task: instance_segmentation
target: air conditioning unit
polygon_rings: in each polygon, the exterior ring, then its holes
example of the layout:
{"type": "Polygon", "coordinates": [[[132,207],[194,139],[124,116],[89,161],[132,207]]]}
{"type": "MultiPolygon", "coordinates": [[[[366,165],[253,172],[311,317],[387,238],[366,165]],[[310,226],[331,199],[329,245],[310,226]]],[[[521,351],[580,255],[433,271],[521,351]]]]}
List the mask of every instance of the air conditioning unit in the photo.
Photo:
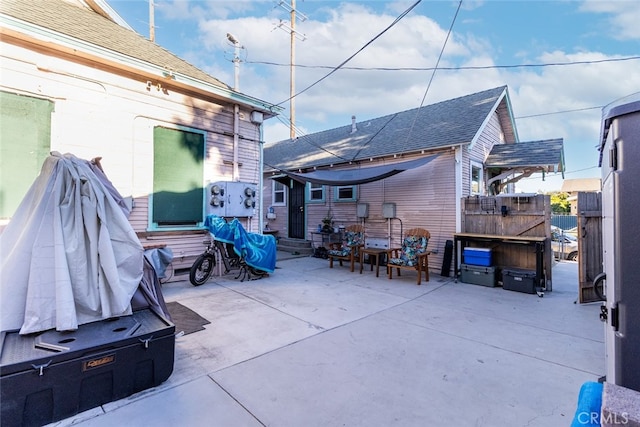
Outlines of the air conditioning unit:
{"type": "Polygon", "coordinates": [[[210,183],[207,187],[207,191],[206,195],[207,199],[207,215],[211,214],[223,217],[254,217],[257,197],[256,185],[252,183],[236,182],[221,182],[210,183]]]}

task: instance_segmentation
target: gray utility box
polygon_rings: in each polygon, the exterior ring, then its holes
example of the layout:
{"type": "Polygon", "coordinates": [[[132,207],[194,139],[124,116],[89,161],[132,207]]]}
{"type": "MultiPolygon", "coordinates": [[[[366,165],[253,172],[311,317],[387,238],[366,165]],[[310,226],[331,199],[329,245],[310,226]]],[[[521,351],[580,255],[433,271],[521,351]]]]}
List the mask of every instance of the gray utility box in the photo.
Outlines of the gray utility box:
{"type": "Polygon", "coordinates": [[[516,268],[504,268],[502,271],[503,289],[531,294],[535,294],[536,292],[535,284],[536,274],[535,270],[522,269],[516,268]]]}
{"type": "Polygon", "coordinates": [[[490,287],[496,287],[495,267],[489,266],[480,266],[465,264],[461,264],[460,268],[461,274],[461,281],[465,283],[473,284],[490,287]]]}

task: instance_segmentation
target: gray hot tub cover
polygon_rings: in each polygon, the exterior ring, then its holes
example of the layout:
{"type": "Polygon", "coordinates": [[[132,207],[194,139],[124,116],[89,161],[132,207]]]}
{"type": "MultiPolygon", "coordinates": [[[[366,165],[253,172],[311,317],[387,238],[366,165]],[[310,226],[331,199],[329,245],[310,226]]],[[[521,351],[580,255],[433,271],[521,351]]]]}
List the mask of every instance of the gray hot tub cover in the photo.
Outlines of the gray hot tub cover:
{"type": "Polygon", "coordinates": [[[38,176],[0,237],[0,331],[20,329],[21,335],[55,328],[60,331],[77,329],[78,325],[117,316],[131,314],[131,299],[141,280],[143,267],[143,248],[129,222],[125,211],[89,162],[68,154],[63,155],[53,152],[45,161],[38,176]]]}

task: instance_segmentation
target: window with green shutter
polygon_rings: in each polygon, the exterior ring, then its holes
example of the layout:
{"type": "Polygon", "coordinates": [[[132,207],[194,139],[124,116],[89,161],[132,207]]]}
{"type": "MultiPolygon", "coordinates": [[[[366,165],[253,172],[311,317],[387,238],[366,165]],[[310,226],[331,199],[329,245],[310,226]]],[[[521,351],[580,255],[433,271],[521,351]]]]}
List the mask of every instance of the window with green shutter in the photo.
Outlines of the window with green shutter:
{"type": "Polygon", "coordinates": [[[54,103],[47,100],[0,91],[0,219],[10,219],[40,172],[42,166],[50,151],[51,127],[51,114],[54,108],[54,103]]]}
{"type": "Polygon", "coordinates": [[[205,146],[205,135],[201,132],[159,127],[154,127],[154,164],[153,193],[151,197],[150,209],[151,229],[178,229],[198,227],[203,223],[204,204],[203,181],[205,146]]]}

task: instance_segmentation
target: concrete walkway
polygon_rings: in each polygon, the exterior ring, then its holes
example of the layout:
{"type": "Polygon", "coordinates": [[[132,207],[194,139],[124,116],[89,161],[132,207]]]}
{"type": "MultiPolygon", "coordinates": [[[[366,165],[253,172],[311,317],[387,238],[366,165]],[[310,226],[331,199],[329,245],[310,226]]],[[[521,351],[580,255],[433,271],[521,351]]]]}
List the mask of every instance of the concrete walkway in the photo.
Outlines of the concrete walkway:
{"type": "Polygon", "coordinates": [[[279,259],[275,273],[264,279],[244,283],[229,276],[212,278],[207,284],[195,288],[187,282],[164,284],[163,291],[166,301],[178,301],[212,322],[204,330],[177,338],[174,373],[160,386],[83,413],[56,425],[106,426],[328,426],[570,426],[576,407],[579,388],[586,381],[595,381],[604,374],[603,326],[598,317],[599,304],[577,305],[577,263],[566,262],[554,266],[554,290],[543,297],[461,283],[432,274],[430,282],[417,286],[411,272],[390,280],[383,274],[377,279],[374,272],[350,273],[347,267],[328,268],[328,261],[309,257],[279,259]]]}

